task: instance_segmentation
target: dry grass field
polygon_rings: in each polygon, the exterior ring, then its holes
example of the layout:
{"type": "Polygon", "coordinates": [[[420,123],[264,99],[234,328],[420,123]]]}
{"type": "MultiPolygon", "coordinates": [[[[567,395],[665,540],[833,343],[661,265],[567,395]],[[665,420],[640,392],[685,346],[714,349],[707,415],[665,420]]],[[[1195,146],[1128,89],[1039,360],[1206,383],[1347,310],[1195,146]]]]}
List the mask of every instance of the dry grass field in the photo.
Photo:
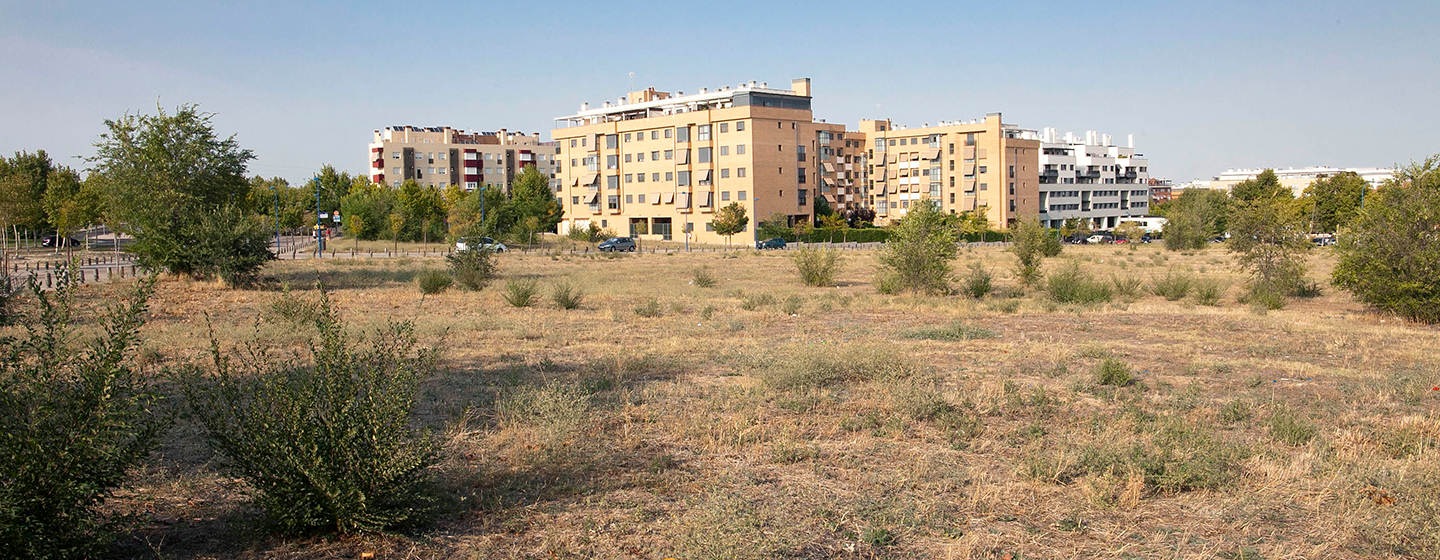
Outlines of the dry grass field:
{"type": "MultiPolygon", "coordinates": [[[[1194,254],[1169,253],[1157,245],[1069,247],[1045,266],[1051,272],[1070,259],[1101,279],[1134,278],[1142,282],[1134,294],[1096,305],[1055,304],[1041,290],[1022,290],[1012,275],[1014,257],[995,246],[961,251],[957,276],[972,262],[994,271],[999,292],[984,298],[882,295],[874,289],[875,251],[849,251],[837,287],[803,287],[784,252],[561,256],[506,254],[499,280],[481,292],[450,291],[422,297],[413,279],[419,270],[446,266],[441,258],[277,261],[266,272],[272,286],[289,285],[291,298],[313,298],[318,277],[357,333],[395,321],[413,321],[423,340],[443,348],[442,368],[426,381],[418,421],[444,436],[446,456],[437,473],[451,499],[437,524],[409,536],[291,540],[265,536],[240,482],[220,475],[194,424],[180,417],[166,442],[110,508],[138,515],[139,526],[122,544],[128,555],[156,558],[680,558],[1206,558],[1235,559],[1440,558],[1440,330],[1373,313],[1327,285],[1322,295],[1265,313],[1236,302],[1243,280],[1220,245],[1194,254]],[[1216,305],[1152,295],[1143,287],[1168,273],[1218,280],[1229,289],[1216,305]],[[508,279],[534,278],[542,289],[534,307],[512,308],[500,297],[508,279]],[[588,293],[579,309],[565,311],[549,302],[549,287],[565,279],[588,293]],[[714,278],[713,287],[696,285],[697,269],[714,278]]],[[[173,279],[159,283],[140,359],[152,371],[205,358],[210,328],[227,347],[253,339],[300,350],[308,330],[274,315],[279,288],[244,291],[173,279]]],[[[1325,249],[1310,253],[1311,277],[1325,284],[1333,259],[1325,249]]],[[[124,285],[84,286],[85,300],[99,305],[124,285]]]]}

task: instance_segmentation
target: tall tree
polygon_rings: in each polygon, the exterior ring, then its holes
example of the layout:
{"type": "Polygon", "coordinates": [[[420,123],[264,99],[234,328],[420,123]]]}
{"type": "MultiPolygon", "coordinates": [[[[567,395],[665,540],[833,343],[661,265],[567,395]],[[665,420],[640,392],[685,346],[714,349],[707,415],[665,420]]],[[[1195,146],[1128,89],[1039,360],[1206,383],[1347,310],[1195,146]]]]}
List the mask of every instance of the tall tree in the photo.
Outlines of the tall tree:
{"type": "MultiPolygon", "coordinates": [[[[67,167],[53,172],[42,200],[48,224],[56,229],[57,238],[65,238],[71,236],[75,231],[99,221],[100,217],[101,205],[93,184],[88,188],[83,185],[77,173],[67,167]]],[[[56,249],[58,253],[60,243],[56,242],[56,249]]]]}
{"type": "Polygon", "coordinates": [[[1348,229],[1342,230],[1338,247],[1340,257],[1332,275],[1335,284],[1354,293],[1357,299],[1373,307],[1425,323],[1440,323],[1440,154],[1398,170],[1396,177],[1375,191],[1348,229]]]}
{"type": "Polygon", "coordinates": [[[1262,199],[1285,198],[1294,198],[1294,194],[1291,189],[1281,184],[1273,170],[1267,169],[1258,174],[1256,178],[1243,181],[1233,186],[1231,190],[1231,196],[1237,200],[1248,201],[1262,199]]]}
{"type": "Polygon", "coordinates": [[[1312,246],[1305,234],[1305,218],[1289,189],[1254,192],[1255,198],[1237,200],[1230,219],[1231,238],[1227,244],[1229,250],[1239,254],[1239,265],[1251,275],[1250,295],[1271,298],[1278,301],[1299,291],[1305,280],[1306,268],[1303,254],[1312,246]]]}
{"type": "Polygon", "coordinates": [[[745,230],[749,220],[745,206],[737,202],[733,202],[716,211],[712,224],[715,232],[719,235],[726,236],[728,246],[733,235],[745,230]]]}
{"type": "Polygon", "coordinates": [[[1369,190],[1369,183],[1359,175],[1353,172],[1343,172],[1336,175],[1314,181],[1305,190],[1302,197],[1302,208],[1309,208],[1312,231],[1323,233],[1334,233],[1341,227],[1351,222],[1358,213],[1366,194],[1369,190]]]}

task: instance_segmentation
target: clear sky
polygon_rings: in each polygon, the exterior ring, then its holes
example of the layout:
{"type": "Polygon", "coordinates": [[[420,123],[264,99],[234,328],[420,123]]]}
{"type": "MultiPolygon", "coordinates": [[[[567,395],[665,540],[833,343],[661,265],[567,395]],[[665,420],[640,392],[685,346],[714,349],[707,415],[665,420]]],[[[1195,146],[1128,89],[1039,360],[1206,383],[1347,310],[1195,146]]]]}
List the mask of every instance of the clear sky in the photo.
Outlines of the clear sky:
{"type": "Polygon", "coordinates": [[[302,181],[324,163],[364,174],[371,132],[386,125],[449,126],[471,130],[519,130],[547,135],[554,118],[626,93],[631,85],[686,92],[755,80],[785,88],[794,77],[813,78],[815,116],[834,123],[886,117],[911,126],[1002,112],[1006,121],[1027,128],[1109,132],[1120,142],[1133,132],[1138,150],[1151,158],[1151,175],[1181,180],[1212,177],[1230,166],[1389,166],[1440,151],[1440,1],[1404,1],[964,2],[568,2],[156,1],[0,0],[0,153],[44,149],[67,164],[81,166],[108,117],[193,102],[214,113],[217,128],[257,154],[251,173],[302,181]]]}

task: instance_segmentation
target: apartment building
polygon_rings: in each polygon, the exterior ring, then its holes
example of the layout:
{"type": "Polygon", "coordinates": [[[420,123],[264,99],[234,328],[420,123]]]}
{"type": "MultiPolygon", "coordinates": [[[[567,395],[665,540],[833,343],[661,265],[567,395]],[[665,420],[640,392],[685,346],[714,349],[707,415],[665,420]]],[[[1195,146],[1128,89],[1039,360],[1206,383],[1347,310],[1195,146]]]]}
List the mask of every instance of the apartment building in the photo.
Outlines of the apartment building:
{"type": "Polygon", "coordinates": [[[508,189],[516,176],[526,166],[533,165],[550,179],[552,189],[558,186],[558,145],[554,142],[542,142],[538,133],[528,135],[501,129],[497,132],[472,132],[446,127],[394,126],[375,131],[370,150],[370,176],[374,183],[398,183],[412,179],[423,185],[439,187],[457,185],[471,191],[482,185],[493,185],[508,189]]]}
{"type": "Polygon", "coordinates": [[[596,225],[646,240],[686,240],[703,243],[724,243],[726,239],[713,231],[714,211],[737,201],[745,208],[750,224],[735,240],[753,241],[756,223],[778,213],[792,222],[814,220],[814,198],[825,197],[838,206],[862,203],[850,190],[854,180],[854,143],[842,126],[816,121],[812,115],[810,79],[795,79],[787,90],[753,82],[693,93],[641,90],[591,108],[587,102],[573,115],[557,117],[552,136],[558,144],[558,192],[566,213],[559,232],[596,225]]]}
{"type": "MultiPolygon", "coordinates": [[[[1395,170],[1388,168],[1342,168],[1323,166],[1316,167],[1272,169],[1281,184],[1291,189],[1296,198],[1301,196],[1306,188],[1314,181],[1334,176],[1346,172],[1356,173],[1368,182],[1371,187],[1378,187],[1394,177],[1395,170]]],[[[1210,182],[1210,187],[1229,191],[1235,184],[1255,178],[1267,168],[1252,168],[1248,169],[1229,169],[1210,182]]]]}
{"type": "Polygon", "coordinates": [[[857,140],[864,146],[860,191],[867,205],[876,210],[876,224],[892,223],[903,217],[913,203],[924,197],[939,203],[942,211],[953,214],[984,208],[989,221],[997,227],[1003,227],[1017,218],[1035,215],[1039,208],[1038,178],[1040,143],[1032,133],[1003,123],[1000,113],[991,113],[984,118],[967,121],[942,121],[935,126],[923,125],[917,128],[896,125],[889,120],[860,120],[857,140]]]}
{"type": "Polygon", "coordinates": [[[1088,130],[1082,139],[1069,132],[1059,138],[1054,128],[1046,128],[1038,135],[1041,142],[1039,189],[1039,218],[1046,227],[1060,228],[1066,220],[1076,219],[1088,221],[1094,229],[1112,229],[1124,218],[1147,215],[1150,209],[1150,190],[1147,158],[1135,152],[1132,134],[1125,146],[1114,146],[1110,135],[1088,130]]]}

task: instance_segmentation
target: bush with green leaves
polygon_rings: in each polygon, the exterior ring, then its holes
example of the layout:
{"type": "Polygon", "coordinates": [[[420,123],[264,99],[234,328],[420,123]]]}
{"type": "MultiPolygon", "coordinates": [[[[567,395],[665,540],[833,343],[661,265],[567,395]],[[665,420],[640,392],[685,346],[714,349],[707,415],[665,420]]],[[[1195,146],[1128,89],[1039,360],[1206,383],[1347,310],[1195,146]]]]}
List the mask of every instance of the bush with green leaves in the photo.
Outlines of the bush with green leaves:
{"type": "Polygon", "coordinates": [[[255,504],[265,511],[278,530],[288,534],[338,533],[343,534],[378,533],[410,527],[427,520],[434,509],[431,467],[439,460],[437,439],[412,427],[414,406],[422,377],[434,368],[435,350],[419,350],[411,323],[394,323],[370,336],[363,346],[352,341],[339,314],[322,291],[316,336],[311,340],[308,363],[287,359],[254,343],[244,352],[227,356],[212,335],[213,376],[204,376],[197,368],[184,375],[182,387],[213,448],[221,455],[225,471],[248,482],[255,504]]]}
{"type": "Polygon", "coordinates": [[[17,317],[15,306],[20,291],[14,278],[10,276],[8,270],[0,270],[0,326],[6,326],[12,324],[17,317]]]}
{"type": "Polygon", "coordinates": [[[801,280],[805,285],[821,287],[834,286],[835,279],[843,265],[843,258],[839,250],[828,248],[802,247],[791,252],[791,261],[795,265],[801,280]]]}
{"type": "Polygon", "coordinates": [[[442,270],[424,269],[419,272],[416,277],[416,282],[422,294],[427,295],[432,295],[440,293],[448,289],[453,283],[453,279],[450,274],[442,270]]]}
{"type": "Polygon", "coordinates": [[[1053,251],[1056,256],[1060,253],[1052,247],[1048,247],[1050,235],[1035,217],[1017,221],[1012,227],[1010,252],[1017,256],[1016,275],[1027,285],[1032,285],[1039,281],[1042,275],[1041,270],[1042,260],[1053,251]]]}
{"type": "Polygon", "coordinates": [[[1190,292],[1195,282],[1194,277],[1188,274],[1168,271],[1163,277],[1152,277],[1152,283],[1147,289],[1153,294],[1164,298],[1170,301],[1177,301],[1186,297],[1190,292]]]}
{"type": "Polygon", "coordinates": [[[0,339],[0,556],[7,558],[92,558],[100,555],[115,533],[115,522],[98,511],[112,492],[126,483],[128,473],[156,447],[169,418],[157,409],[160,399],[133,361],[153,282],[140,281],[126,301],[116,305],[100,320],[101,334],[80,347],[74,340],[73,289],[63,273],[56,289],[48,293],[32,282],[35,314],[18,319],[23,331],[0,339]]]}
{"type": "Polygon", "coordinates": [[[708,288],[716,286],[718,282],[714,275],[706,268],[695,268],[692,274],[692,282],[695,286],[703,288],[708,288]]]}
{"type": "Polygon", "coordinates": [[[523,308],[531,306],[534,302],[539,290],[538,283],[533,279],[511,279],[506,284],[502,297],[511,307],[523,308]]]}
{"type": "Polygon", "coordinates": [[[454,280],[463,288],[467,290],[476,291],[483,289],[494,279],[498,268],[498,263],[495,252],[487,248],[471,247],[466,250],[454,252],[446,256],[454,280]]]}
{"type": "Polygon", "coordinates": [[[1135,382],[1135,378],[1129,366],[1122,361],[1112,357],[1106,357],[1095,369],[1095,380],[1097,384],[1119,387],[1129,386],[1135,382]]]}
{"type": "Polygon", "coordinates": [[[973,298],[978,299],[983,298],[993,290],[993,277],[992,273],[985,269],[980,263],[976,262],[971,264],[970,271],[964,279],[964,283],[963,292],[973,298]]]}
{"type": "Polygon", "coordinates": [[[950,227],[947,216],[941,213],[938,204],[927,197],[911,203],[911,208],[892,229],[892,233],[879,257],[881,270],[877,278],[877,289],[883,293],[893,293],[901,291],[936,293],[949,293],[950,263],[957,257],[957,245],[954,227],[950,227]]]}
{"type": "Polygon", "coordinates": [[[1313,246],[1306,236],[1306,221],[1290,190],[1282,186],[1260,191],[1252,198],[1236,200],[1230,222],[1232,237],[1226,244],[1228,250],[1239,254],[1238,263],[1250,276],[1249,295],[1271,298],[1293,296],[1305,285],[1306,266],[1305,252],[1313,246]]]}
{"type": "Polygon", "coordinates": [[[1230,287],[1230,283],[1213,278],[1204,278],[1195,281],[1193,285],[1193,293],[1196,303],[1206,306],[1216,306],[1223,298],[1230,287]]]}
{"type": "Polygon", "coordinates": [[[583,290],[575,286],[568,281],[562,281],[552,285],[551,296],[551,300],[559,309],[569,310],[578,308],[582,303],[586,295],[583,290]]]}
{"type": "Polygon", "coordinates": [[[1046,292],[1053,301],[1060,303],[1071,303],[1090,304],[1107,302],[1111,300],[1113,296],[1110,286],[1106,283],[1098,280],[1090,274],[1082,270],[1077,262],[1072,262],[1053,273],[1046,280],[1046,292]]]}
{"type": "Polygon", "coordinates": [[[1349,291],[1360,301],[1372,307],[1424,323],[1440,323],[1440,266],[1435,265],[1440,262],[1440,154],[1399,170],[1397,176],[1369,197],[1348,230],[1342,230],[1338,247],[1339,259],[1332,274],[1334,284],[1349,291]]]}
{"type": "Polygon", "coordinates": [[[1121,276],[1112,273],[1111,278],[1111,284],[1115,294],[1124,298],[1132,299],[1138,296],[1143,283],[1141,279],[1131,276],[1121,276]]]}
{"type": "Polygon", "coordinates": [[[649,318],[657,318],[661,316],[662,312],[661,306],[657,299],[652,297],[637,305],[633,310],[637,316],[649,318]]]}

